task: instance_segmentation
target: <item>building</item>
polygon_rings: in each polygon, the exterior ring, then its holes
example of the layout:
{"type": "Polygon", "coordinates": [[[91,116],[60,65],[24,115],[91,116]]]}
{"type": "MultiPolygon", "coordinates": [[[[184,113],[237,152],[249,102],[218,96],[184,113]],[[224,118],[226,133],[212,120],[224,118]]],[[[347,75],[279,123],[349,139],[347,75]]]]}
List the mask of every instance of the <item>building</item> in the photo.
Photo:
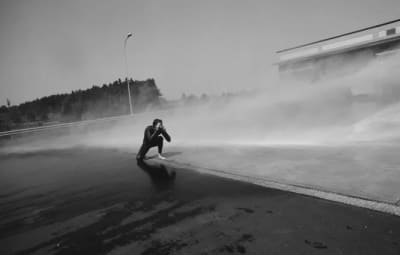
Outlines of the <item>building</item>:
{"type": "Polygon", "coordinates": [[[281,79],[293,79],[313,82],[328,78],[332,78],[352,73],[364,67],[370,61],[374,59],[391,55],[400,50],[400,19],[391,21],[362,29],[332,37],[277,51],[279,72],[281,79]]]}

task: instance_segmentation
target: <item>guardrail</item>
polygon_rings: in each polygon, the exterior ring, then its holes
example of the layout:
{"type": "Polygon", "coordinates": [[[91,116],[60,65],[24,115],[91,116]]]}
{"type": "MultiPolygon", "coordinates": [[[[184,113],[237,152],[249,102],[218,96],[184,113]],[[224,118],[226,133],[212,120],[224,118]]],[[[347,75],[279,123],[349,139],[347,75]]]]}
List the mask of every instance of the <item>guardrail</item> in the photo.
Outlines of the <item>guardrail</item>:
{"type": "Polygon", "coordinates": [[[130,114],[114,116],[111,117],[101,118],[90,120],[78,121],[51,125],[36,127],[22,129],[18,129],[7,131],[0,132],[0,137],[8,136],[26,133],[32,132],[49,130],[53,129],[80,126],[90,124],[103,122],[115,120],[120,120],[135,117],[142,115],[149,114],[149,113],[166,112],[167,112],[173,109],[168,109],[166,110],[162,110],[147,112],[136,113],[131,115],[130,114]]]}
{"type": "MultiPolygon", "coordinates": [[[[117,116],[102,118],[90,120],[79,121],[64,123],[52,125],[43,126],[28,128],[22,129],[18,129],[7,131],[0,132],[0,137],[13,135],[26,133],[40,131],[67,127],[78,126],[96,123],[101,122],[110,121],[132,117],[135,115],[121,115],[117,116]]],[[[139,114],[134,114],[137,115],[139,114]]]]}

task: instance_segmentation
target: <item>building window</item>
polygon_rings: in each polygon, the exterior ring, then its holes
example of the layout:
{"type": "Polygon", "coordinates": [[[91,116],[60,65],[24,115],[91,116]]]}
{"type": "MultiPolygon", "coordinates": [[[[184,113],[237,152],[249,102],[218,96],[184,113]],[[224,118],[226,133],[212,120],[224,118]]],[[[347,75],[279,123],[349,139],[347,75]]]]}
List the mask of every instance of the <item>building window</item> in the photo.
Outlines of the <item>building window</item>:
{"type": "Polygon", "coordinates": [[[394,28],[386,30],[386,35],[388,36],[396,34],[396,30],[397,29],[394,28]]]}

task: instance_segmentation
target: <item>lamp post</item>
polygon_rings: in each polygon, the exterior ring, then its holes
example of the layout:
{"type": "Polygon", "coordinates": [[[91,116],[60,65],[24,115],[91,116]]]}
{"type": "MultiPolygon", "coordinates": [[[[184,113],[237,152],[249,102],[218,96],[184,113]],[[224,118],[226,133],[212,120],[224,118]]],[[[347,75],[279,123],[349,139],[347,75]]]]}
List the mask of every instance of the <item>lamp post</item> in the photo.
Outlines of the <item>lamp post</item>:
{"type": "Polygon", "coordinates": [[[126,77],[128,92],[129,102],[130,112],[131,116],[133,114],[132,103],[130,90],[128,74],[128,70],[127,55],[126,48],[127,44],[127,40],[131,37],[132,37],[132,33],[128,33],[124,41],[124,51],[125,63],[126,73],[126,77]]]}

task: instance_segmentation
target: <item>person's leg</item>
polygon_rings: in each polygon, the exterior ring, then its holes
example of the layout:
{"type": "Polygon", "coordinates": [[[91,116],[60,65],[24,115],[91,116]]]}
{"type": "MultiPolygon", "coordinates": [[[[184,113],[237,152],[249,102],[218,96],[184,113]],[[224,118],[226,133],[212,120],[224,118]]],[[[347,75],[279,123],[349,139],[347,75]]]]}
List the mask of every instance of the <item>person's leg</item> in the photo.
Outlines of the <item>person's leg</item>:
{"type": "Polygon", "coordinates": [[[137,159],[141,159],[140,160],[144,159],[145,156],[148,151],[148,150],[152,147],[147,144],[145,144],[143,143],[137,155],[137,159]]]}
{"type": "Polygon", "coordinates": [[[158,157],[161,159],[166,159],[160,154],[162,154],[163,144],[163,137],[160,136],[156,138],[155,142],[152,142],[147,144],[143,144],[139,151],[138,156],[137,154],[137,159],[144,159],[146,154],[149,150],[151,148],[157,146],[158,148],[158,157]]]}
{"type": "Polygon", "coordinates": [[[158,153],[161,154],[162,154],[163,144],[163,137],[159,136],[157,140],[158,153]]]}
{"type": "Polygon", "coordinates": [[[143,153],[142,152],[144,148],[143,149],[144,145],[145,144],[142,144],[137,154],[136,159],[138,160],[142,159],[142,155],[143,153]]]}
{"type": "Polygon", "coordinates": [[[158,155],[158,156],[160,159],[164,159],[166,158],[162,156],[163,142],[164,138],[163,140],[163,137],[159,136],[157,139],[158,155]]]}

